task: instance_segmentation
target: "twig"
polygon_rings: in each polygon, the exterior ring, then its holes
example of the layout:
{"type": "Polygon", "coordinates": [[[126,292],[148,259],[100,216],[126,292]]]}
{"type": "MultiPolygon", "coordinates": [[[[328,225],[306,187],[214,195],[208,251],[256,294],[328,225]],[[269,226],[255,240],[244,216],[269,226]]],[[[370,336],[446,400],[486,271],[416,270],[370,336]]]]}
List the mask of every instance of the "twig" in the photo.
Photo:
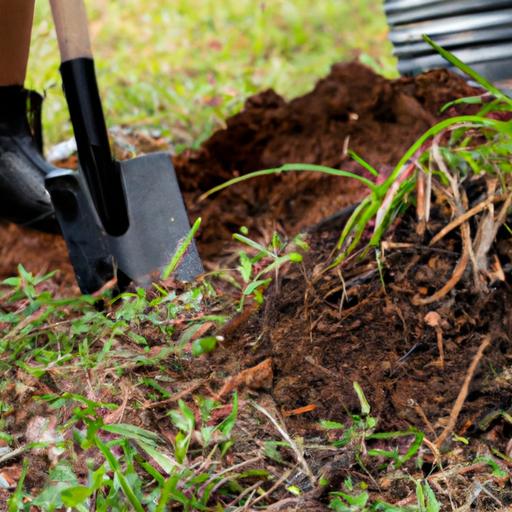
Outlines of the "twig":
{"type": "Polygon", "coordinates": [[[452,231],[468,220],[475,215],[486,209],[490,204],[494,203],[501,202],[505,199],[505,195],[492,196],[488,197],[488,198],[466,212],[456,218],[438,232],[432,239],[429,244],[430,246],[434,245],[452,231]]]}
{"type": "MultiPolygon", "coordinates": [[[[415,296],[412,301],[414,305],[427,305],[437,301],[444,297],[453,289],[463,276],[469,260],[476,266],[475,256],[473,252],[470,229],[468,224],[464,222],[460,225],[461,235],[463,243],[463,253],[449,281],[439,290],[429,297],[423,298],[415,296]]],[[[451,174],[442,156],[439,145],[439,141],[442,135],[440,134],[434,140],[432,146],[432,155],[439,169],[445,176],[449,183],[453,198],[452,208],[462,216],[467,205],[467,196],[461,197],[461,193],[457,181],[451,174]]]]}
{"type": "Polygon", "coordinates": [[[442,467],[442,460],[441,455],[439,450],[435,445],[434,443],[433,443],[425,437],[423,439],[423,443],[430,449],[434,457],[436,464],[440,467],[442,467]]]}
{"type": "Polygon", "coordinates": [[[275,503],[266,508],[266,512],[277,512],[283,510],[301,510],[297,508],[302,498],[300,497],[289,497],[291,498],[286,498],[275,503]]]}
{"type": "Polygon", "coordinates": [[[426,414],[421,406],[416,400],[412,400],[412,404],[416,412],[420,417],[423,421],[428,430],[435,436],[436,436],[436,432],[426,414]]]}
{"type": "Polygon", "coordinates": [[[301,466],[303,471],[308,477],[312,485],[316,485],[316,479],[312,472],[303,455],[301,451],[296,444],[285,430],[277,421],[268,411],[258,404],[254,402],[250,402],[253,407],[268,418],[286,442],[288,443],[295,454],[297,461],[301,466]]]}
{"type": "Polygon", "coordinates": [[[479,462],[467,466],[457,467],[453,468],[449,470],[432,474],[427,477],[427,481],[436,480],[443,478],[449,478],[456,475],[462,475],[467,473],[489,471],[489,466],[487,462],[479,462]]]}
{"type": "Polygon", "coordinates": [[[469,391],[469,386],[479,363],[485,350],[491,343],[491,338],[488,334],[484,338],[468,369],[465,379],[451,412],[447,426],[436,440],[435,445],[439,448],[454,429],[459,415],[461,411],[469,391]]]}
{"type": "Polygon", "coordinates": [[[24,445],[22,446],[9,452],[2,456],[0,456],[0,464],[2,464],[7,461],[20,455],[26,451],[28,448],[29,450],[29,445],[24,445]]]}
{"type": "Polygon", "coordinates": [[[269,496],[277,489],[288,479],[292,472],[292,470],[288,470],[276,481],[272,487],[256,498],[250,505],[253,506],[262,500],[269,496]]]}
{"type": "MultiPolygon", "coordinates": [[[[236,471],[241,468],[246,466],[260,461],[262,456],[258,456],[241,462],[241,463],[226,468],[218,473],[213,475],[202,485],[200,491],[203,495],[209,485],[222,476],[236,471]]],[[[212,489],[209,490],[209,493],[213,495],[213,494],[227,482],[231,480],[233,476],[227,476],[217,481],[217,482],[212,489]]]]}
{"type": "Polygon", "coordinates": [[[240,502],[243,498],[249,494],[251,495],[245,505],[241,506],[243,507],[235,509],[240,511],[247,510],[247,503],[249,503],[257,489],[264,483],[264,480],[259,480],[254,484],[246,489],[242,492],[233,500],[227,504],[226,509],[227,510],[231,509],[236,503],[240,502]]]}

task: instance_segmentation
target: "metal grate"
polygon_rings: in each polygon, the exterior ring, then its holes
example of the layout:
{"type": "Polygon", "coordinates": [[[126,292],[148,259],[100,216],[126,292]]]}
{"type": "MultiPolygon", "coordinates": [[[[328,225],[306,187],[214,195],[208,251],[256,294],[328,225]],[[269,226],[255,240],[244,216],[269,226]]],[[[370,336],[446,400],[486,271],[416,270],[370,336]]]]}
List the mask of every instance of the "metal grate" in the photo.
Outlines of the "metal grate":
{"type": "Polygon", "coordinates": [[[399,70],[402,74],[409,75],[440,67],[449,67],[448,63],[423,41],[422,34],[427,35],[492,81],[500,81],[512,78],[512,0],[386,0],[384,5],[390,28],[390,37],[395,49],[394,53],[399,58],[399,70]]]}

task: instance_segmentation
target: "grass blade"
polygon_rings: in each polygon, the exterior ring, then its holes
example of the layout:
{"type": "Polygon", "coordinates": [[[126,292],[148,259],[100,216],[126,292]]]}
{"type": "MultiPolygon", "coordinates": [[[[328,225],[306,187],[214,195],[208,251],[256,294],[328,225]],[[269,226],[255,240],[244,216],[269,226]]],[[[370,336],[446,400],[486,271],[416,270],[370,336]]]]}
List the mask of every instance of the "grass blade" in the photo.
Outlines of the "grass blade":
{"type": "Polygon", "coordinates": [[[502,92],[489,81],[463,62],[453,54],[436,43],[429,37],[427,35],[423,35],[423,39],[430,45],[446,60],[469,76],[492,94],[512,106],[512,98],[510,98],[502,92]]]}
{"type": "Polygon", "coordinates": [[[276,174],[277,175],[286,172],[317,172],[342,177],[351,178],[361,182],[372,191],[377,187],[372,181],[368,179],[351,172],[313,164],[298,164],[286,164],[280,167],[256,171],[234,178],[211,189],[199,197],[202,200],[215,193],[220,191],[228,187],[247,180],[258,177],[276,174]]]}
{"type": "Polygon", "coordinates": [[[189,232],[181,242],[178,247],[171,260],[167,266],[162,273],[162,279],[167,279],[175,271],[182,259],[193,240],[201,224],[201,217],[197,218],[189,232]]]}

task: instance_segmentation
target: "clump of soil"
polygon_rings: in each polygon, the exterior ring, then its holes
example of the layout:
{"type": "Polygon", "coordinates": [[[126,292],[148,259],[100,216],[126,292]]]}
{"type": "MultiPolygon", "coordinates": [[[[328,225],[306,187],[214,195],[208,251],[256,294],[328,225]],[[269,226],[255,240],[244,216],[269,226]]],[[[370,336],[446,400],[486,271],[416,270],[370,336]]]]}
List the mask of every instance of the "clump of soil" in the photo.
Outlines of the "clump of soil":
{"type": "Polygon", "coordinates": [[[313,224],[360,198],[364,191],[361,185],[353,180],[313,173],[288,173],[282,176],[271,176],[240,184],[224,191],[208,202],[197,203],[198,194],[233,177],[256,170],[277,167],[286,163],[302,163],[319,164],[362,174],[366,172],[348,156],[348,151],[354,151],[385,175],[417,138],[441,118],[439,111],[448,101],[478,93],[461,78],[444,70],[427,73],[414,78],[387,80],[360,63],[336,64],[327,77],[319,81],[310,93],[288,102],[271,90],[249,98],[243,111],[227,120],[225,129],[217,132],[197,151],[187,151],[174,159],[175,165],[193,215],[201,215],[205,222],[200,239],[201,253],[209,260],[225,248],[224,242],[243,225],[262,231],[282,227],[289,235],[313,224]]]}

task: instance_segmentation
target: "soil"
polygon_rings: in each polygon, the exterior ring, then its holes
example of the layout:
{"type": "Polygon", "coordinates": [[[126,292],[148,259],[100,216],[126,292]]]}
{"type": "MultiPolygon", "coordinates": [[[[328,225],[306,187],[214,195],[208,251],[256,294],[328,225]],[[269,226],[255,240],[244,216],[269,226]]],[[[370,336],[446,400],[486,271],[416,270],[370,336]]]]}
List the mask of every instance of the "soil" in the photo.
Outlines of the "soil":
{"type": "MultiPolygon", "coordinates": [[[[211,355],[184,367],[183,380],[208,381],[209,389],[224,395],[237,377],[271,403],[292,434],[313,438],[319,431],[319,419],[343,421],[361,409],[352,384],[357,381],[364,391],[381,430],[392,431],[417,427],[433,439],[445,427],[472,360],[486,335],[493,339],[471,381],[470,391],[455,427],[458,435],[477,435],[481,443],[470,448],[476,452],[491,438],[495,448],[506,454],[511,427],[498,418],[500,411],[509,410],[512,381],[511,361],[512,295],[507,281],[497,281],[485,295],[474,293],[468,275],[446,298],[429,306],[416,306],[415,297],[430,295],[448,281],[460,256],[461,244],[457,233],[448,237],[441,248],[426,247],[428,240],[416,236],[413,216],[406,216],[389,237],[392,242],[409,244],[407,249],[387,251],[381,273],[372,257],[355,262],[344,270],[343,280],[338,272],[317,272],[332,251],[343,223],[342,217],[327,224],[319,222],[357,201],[366,191],[356,182],[322,174],[302,173],[259,178],[238,184],[200,203],[198,197],[212,187],[240,174],[290,163],[315,163],[366,174],[346,153],[350,148],[386,175],[415,140],[443,116],[453,115],[453,109],[441,115],[439,110],[447,101],[479,93],[461,78],[441,69],[412,78],[386,80],[359,63],[339,64],[306,95],[288,102],[271,90],[248,99],[244,110],[226,121],[226,128],[218,131],[197,150],[189,150],[173,158],[191,217],[202,216],[203,226],[197,243],[208,269],[233,264],[238,249],[230,242],[232,234],[247,225],[252,238],[266,240],[276,230],[290,237],[308,227],[310,249],[303,264],[286,268],[268,291],[263,307],[249,306],[250,313],[236,317],[222,332],[226,340],[211,355]],[[444,368],[439,364],[438,333],[424,318],[433,311],[440,316],[444,353],[444,368]],[[240,373],[255,368],[254,373],[240,373]]],[[[34,272],[59,267],[62,293],[74,287],[63,244],[59,237],[34,233],[15,226],[0,225],[0,278],[12,274],[18,261],[34,272]]],[[[450,221],[439,204],[433,210],[432,228],[450,221]]],[[[506,243],[495,251],[504,266],[512,263],[506,243]]],[[[403,497],[395,485],[384,496],[395,501],[403,497]]],[[[340,482],[349,469],[341,464],[335,472],[340,482]]],[[[317,500],[310,510],[323,510],[317,500]]],[[[482,506],[477,510],[499,510],[482,506]]],[[[502,496],[507,506],[512,500],[502,496]]]]}

